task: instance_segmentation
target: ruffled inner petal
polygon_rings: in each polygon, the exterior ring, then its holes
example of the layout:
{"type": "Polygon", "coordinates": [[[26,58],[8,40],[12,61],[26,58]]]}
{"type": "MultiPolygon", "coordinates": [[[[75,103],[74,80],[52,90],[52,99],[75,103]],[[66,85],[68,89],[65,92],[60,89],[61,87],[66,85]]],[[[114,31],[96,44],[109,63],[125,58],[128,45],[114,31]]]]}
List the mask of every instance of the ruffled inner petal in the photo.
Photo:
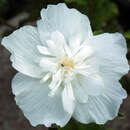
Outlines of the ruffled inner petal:
{"type": "Polygon", "coordinates": [[[77,37],[79,37],[79,41],[81,41],[81,43],[86,39],[88,39],[93,35],[92,32],[90,25],[90,23],[88,17],[82,14],[78,11],[75,9],[70,9],[64,4],[60,4],[62,3],[55,5],[50,5],[46,8],[48,9],[42,9],[41,14],[42,20],[44,21],[40,21],[36,24],[38,25],[38,30],[40,34],[41,40],[43,41],[48,38],[51,37],[50,33],[55,31],[57,30],[62,33],[67,41],[67,43],[71,44],[73,40],[73,42],[77,42],[77,37]],[[45,35],[44,36],[44,37],[41,36],[45,35]]]}
{"type": "Polygon", "coordinates": [[[65,84],[62,94],[62,101],[64,110],[70,114],[72,114],[74,110],[75,106],[75,99],[72,87],[71,83],[69,81],[66,83],[65,84]]]}

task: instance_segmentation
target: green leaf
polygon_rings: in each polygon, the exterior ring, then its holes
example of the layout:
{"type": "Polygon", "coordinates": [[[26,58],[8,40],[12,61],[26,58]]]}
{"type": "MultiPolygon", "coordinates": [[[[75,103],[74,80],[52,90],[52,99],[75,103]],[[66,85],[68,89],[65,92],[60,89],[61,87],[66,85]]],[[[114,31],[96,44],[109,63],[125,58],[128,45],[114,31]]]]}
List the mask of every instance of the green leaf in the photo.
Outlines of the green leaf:
{"type": "Polygon", "coordinates": [[[130,39],[130,29],[129,31],[124,33],[124,36],[126,39],[130,39]]]}
{"type": "Polygon", "coordinates": [[[63,128],[61,128],[57,126],[58,130],[106,130],[105,125],[99,125],[94,123],[86,124],[82,124],[74,120],[72,120],[63,128]]]}
{"type": "Polygon", "coordinates": [[[7,0],[0,0],[0,6],[1,6],[7,3],[9,1],[7,0]]]}
{"type": "Polygon", "coordinates": [[[103,33],[103,31],[101,30],[97,30],[99,31],[94,31],[93,34],[96,35],[103,33]]]}
{"type": "Polygon", "coordinates": [[[78,5],[86,5],[87,1],[88,0],[65,0],[66,3],[76,3],[78,5]]]}
{"type": "Polygon", "coordinates": [[[58,130],[78,130],[77,125],[78,125],[76,121],[72,119],[70,122],[69,120],[69,122],[66,126],[62,128],[58,126],[57,127],[58,130]]]}
{"type": "Polygon", "coordinates": [[[125,119],[126,117],[127,116],[123,113],[118,113],[118,117],[116,118],[121,119],[125,119]]]}
{"type": "Polygon", "coordinates": [[[78,126],[79,129],[77,130],[105,130],[105,126],[104,125],[100,125],[93,123],[87,124],[83,124],[79,123],[78,126]]]}
{"type": "Polygon", "coordinates": [[[81,12],[84,14],[85,14],[89,17],[93,30],[101,30],[105,29],[106,31],[108,30],[109,32],[109,30],[114,32],[118,30],[116,30],[117,24],[116,22],[116,25],[114,24],[115,22],[114,20],[118,20],[115,18],[117,17],[119,12],[118,13],[118,9],[115,3],[110,0],[66,0],[64,1],[68,4],[70,4],[76,8],[81,12]]]}
{"type": "MultiPolygon", "coordinates": [[[[112,19],[118,15],[118,11],[117,7],[114,3],[109,0],[100,0],[100,2],[96,0],[93,0],[93,12],[93,16],[91,20],[93,28],[96,29],[100,29],[104,27],[104,26],[107,27],[107,22],[112,20],[112,19]]],[[[92,5],[91,3],[90,7],[92,5]]],[[[90,15],[92,14],[88,14],[90,15]]],[[[92,11],[90,12],[91,13],[92,11]]]]}

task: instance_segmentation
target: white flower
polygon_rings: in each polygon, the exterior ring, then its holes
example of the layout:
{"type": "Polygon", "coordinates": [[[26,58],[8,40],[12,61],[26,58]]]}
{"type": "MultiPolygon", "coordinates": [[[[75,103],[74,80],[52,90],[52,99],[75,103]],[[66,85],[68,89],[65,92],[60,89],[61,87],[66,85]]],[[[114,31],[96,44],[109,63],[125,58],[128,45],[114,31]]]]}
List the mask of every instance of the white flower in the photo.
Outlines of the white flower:
{"type": "Polygon", "coordinates": [[[12,88],[16,102],[23,111],[25,115],[33,126],[40,124],[43,124],[48,127],[55,123],[63,128],[71,117],[82,123],[96,122],[98,124],[104,124],[108,120],[110,120],[117,116],[118,111],[123,99],[127,97],[126,91],[120,86],[119,80],[123,75],[127,74],[129,69],[128,62],[126,58],[127,49],[126,46],[126,42],[123,36],[118,33],[106,33],[94,36],[91,29],[88,17],[82,14],[75,9],[70,9],[64,4],[60,4],[56,5],[48,5],[47,9],[42,9],[41,14],[42,19],[37,22],[37,27],[27,26],[20,28],[8,37],[3,38],[2,43],[11,53],[12,66],[19,71],[14,78],[12,82],[12,88]]]}

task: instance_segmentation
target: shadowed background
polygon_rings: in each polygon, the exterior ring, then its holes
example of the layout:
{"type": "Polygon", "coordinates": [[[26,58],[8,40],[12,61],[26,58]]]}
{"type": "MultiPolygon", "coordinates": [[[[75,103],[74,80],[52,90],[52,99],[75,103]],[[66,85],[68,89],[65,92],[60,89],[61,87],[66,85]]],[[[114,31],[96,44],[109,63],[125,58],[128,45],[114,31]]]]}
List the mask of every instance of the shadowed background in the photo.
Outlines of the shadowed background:
{"type": "MultiPolygon", "coordinates": [[[[26,25],[35,25],[36,20],[40,18],[40,10],[45,7],[49,4],[55,4],[61,2],[65,2],[69,7],[73,7],[77,9],[81,12],[87,15],[90,19],[93,31],[95,35],[105,32],[121,32],[125,37],[127,41],[128,48],[128,52],[127,57],[129,61],[130,57],[130,21],[129,17],[130,11],[130,0],[75,0],[0,0],[0,43],[2,38],[2,37],[8,35],[15,30],[20,27],[26,25]]],[[[10,55],[8,51],[0,45],[0,130],[48,130],[43,126],[33,127],[29,124],[28,120],[24,117],[20,109],[16,106],[13,95],[11,91],[11,81],[16,72],[11,66],[9,59],[10,55]]],[[[130,95],[124,102],[124,103],[121,107],[120,112],[125,113],[126,117],[122,120],[116,119],[107,123],[107,130],[130,130],[130,95]]],[[[121,79],[121,83],[128,93],[130,93],[130,73],[121,79]]]]}

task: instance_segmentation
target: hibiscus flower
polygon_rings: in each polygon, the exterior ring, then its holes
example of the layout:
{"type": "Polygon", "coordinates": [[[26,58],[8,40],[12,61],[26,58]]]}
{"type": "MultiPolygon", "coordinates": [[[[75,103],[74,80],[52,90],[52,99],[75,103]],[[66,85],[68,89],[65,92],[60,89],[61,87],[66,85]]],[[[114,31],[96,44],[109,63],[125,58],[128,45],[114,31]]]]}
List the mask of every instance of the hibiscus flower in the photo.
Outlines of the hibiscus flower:
{"type": "Polygon", "coordinates": [[[15,76],[12,82],[12,89],[17,104],[22,110],[24,114],[33,126],[43,124],[49,128],[53,123],[61,126],[61,127],[65,126],[72,117],[78,121],[86,124],[91,122],[95,122],[98,124],[104,124],[106,121],[111,120],[117,116],[122,100],[126,98],[127,94],[119,82],[120,78],[124,75],[128,73],[129,67],[126,57],[127,50],[125,38],[119,33],[106,33],[98,35],[93,35],[88,17],[82,14],[75,9],[69,9],[65,4],[61,3],[56,5],[48,5],[47,9],[41,9],[41,19],[37,21],[37,27],[29,26],[24,26],[17,30],[7,37],[4,37],[1,44],[11,52],[11,56],[10,58],[12,65],[18,72],[15,76]]]}

